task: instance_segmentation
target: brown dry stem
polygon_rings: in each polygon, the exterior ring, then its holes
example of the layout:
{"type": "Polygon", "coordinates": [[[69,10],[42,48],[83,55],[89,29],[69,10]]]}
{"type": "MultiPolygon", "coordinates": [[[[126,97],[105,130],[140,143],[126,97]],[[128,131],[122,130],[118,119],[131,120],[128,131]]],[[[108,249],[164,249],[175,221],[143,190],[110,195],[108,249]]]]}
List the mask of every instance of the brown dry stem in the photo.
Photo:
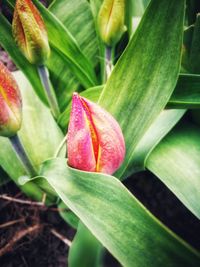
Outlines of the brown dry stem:
{"type": "Polygon", "coordinates": [[[21,218],[21,219],[10,221],[0,225],[0,229],[6,228],[16,224],[19,223],[26,221],[25,220],[25,218],[21,218]]]}
{"type": "Polygon", "coordinates": [[[56,230],[52,228],[50,231],[50,232],[64,243],[69,247],[71,246],[72,242],[64,236],[56,231],[56,230]]]}
{"type": "Polygon", "coordinates": [[[16,244],[18,242],[23,238],[28,235],[31,235],[38,232],[42,227],[42,225],[38,224],[31,226],[18,232],[16,232],[12,239],[3,247],[0,250],[0,257],[1,257],[7,253],[11,251],[16,244]]]}

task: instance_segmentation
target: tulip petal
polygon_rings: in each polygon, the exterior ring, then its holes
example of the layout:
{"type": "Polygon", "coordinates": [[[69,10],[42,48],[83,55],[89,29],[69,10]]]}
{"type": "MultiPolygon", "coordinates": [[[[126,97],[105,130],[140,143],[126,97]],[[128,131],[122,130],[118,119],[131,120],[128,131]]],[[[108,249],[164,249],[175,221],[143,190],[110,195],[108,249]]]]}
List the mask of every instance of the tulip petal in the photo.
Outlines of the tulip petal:
{"type": "Polygon", "coordinates": [[[15,134],[17,130],[18,131],[21,126],[22,114],[22,102],[20,92],[19,90],[16,82],[12,75],[4,65],[0,62],[0,135],[7,136],[9,136],[15,134]]]}
{"type": "Polygon", "coordinates": [[[104,172],[102,173],[112,174],[120,167],[125,155],[125,145],[123,135],[119,125],[115,119],[107,112],[98,105],[76,94],[73,94],[72,109],[69,126],[68,137],[68,161],[69,165],[75,168],[87,171],[104,172]]]}
{"type": "Polygon", "coordinates": [[[28,52],[27,53],[26,39],[24,31],[17,11],[16,9],[13,16],[13,26],[14,24],[13,30],[13,34],[16,38],[17,35],[17,43],[20,44],[21,49],[24,53],[26,56],[28,52]]]}
{"type": "Polygon", "coordinates": [[[95,171],[96,167],[96,162],[93,147],[90,129],[87,116],[84,109],[83,109],[81,101],[78,94],[74,94],[72,104],[72,109],[70,119],[68,134],[67,140],[68,154],[68,161],[69,165],[75,168],[87,171],[95,171]]]}
{"type": "Polygon", "coordinates": [[[125,144],[122,132],[120,127],[116,120],[111,116],[111,114],[106,111],[98,105],[84,98],[83,99],[87,105],[90,111],[91,116],[96,130],[99,143],[99,152],[96,171],[105,173],[109,174],[113,174],[117,170],[121,164],[124,158],[125,154],[125,144]]]}

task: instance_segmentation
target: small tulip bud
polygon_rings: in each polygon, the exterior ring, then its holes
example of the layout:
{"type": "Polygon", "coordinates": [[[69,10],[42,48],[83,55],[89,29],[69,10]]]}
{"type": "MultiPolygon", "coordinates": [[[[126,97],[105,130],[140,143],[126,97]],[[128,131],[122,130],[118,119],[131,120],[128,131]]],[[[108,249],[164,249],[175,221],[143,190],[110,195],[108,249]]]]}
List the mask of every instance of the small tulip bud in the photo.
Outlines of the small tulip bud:
{"type": "Polygon", "coordinates": [[[44,22],[39,12],[30,0],[17,0],[16,2],[12,26],[13,31],[13,35],[18,45],[25,56],[31,64],[43,65],[48,58],[50,54],[50,48],[49,46],[47,32],[45,27],[44,22]]]}
{"type": "Polygon", "coordinates": [[[20,128],[21,127],[22,115],[22,104],[20,92],[18,88],[18,86],[13,76],[4,65],[0,62],[0,136],[9,137],[15,135],[20,128]]]}
{"type": "Polygon", "coordinates": [[[113,174],[119,167],[123,161],[125,154],[125,144],[122,132],[119,125],[115,119],[107,112],[98,105],[80,96],[76,93],[74,93],[72,101],[72,108],[69,125],[67,141],[68,157],[68,163],[71,167],[86,171],[96,172],[100,172],[108,174],[113,174]]]}
{"type": "Polygon", "coordinates": [[[102,40],[107,46],[112,46],[116,44],[120,39],[122,35],[126,30],[126,28],[124,24],[125,16],[125,0],[104,0],[100,9],[98,17],[98,23],[99,33],[102,40]]]}

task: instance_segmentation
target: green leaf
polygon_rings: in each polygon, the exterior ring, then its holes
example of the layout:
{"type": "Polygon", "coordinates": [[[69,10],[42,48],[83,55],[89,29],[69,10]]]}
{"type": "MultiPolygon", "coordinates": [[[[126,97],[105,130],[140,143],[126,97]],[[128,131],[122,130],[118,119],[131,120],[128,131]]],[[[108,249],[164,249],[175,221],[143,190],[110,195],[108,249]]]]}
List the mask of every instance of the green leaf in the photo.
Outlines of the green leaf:
{"type": "MultiPolygon", "coordinates": [[[[195,109],[200,107],[200,75],[194,74],[179,74],[179,76],[177,84],[173,93],[168,103],[167,104],[167,108],[186,109],[195,109]]],[[[97,102],[104,87],[104,85],[100,85],[102,86],[98,86],[87,89],[80,93],[80,95],[89,99],[94,102],[97,102]]],[[[70,103],[65,110],[60,116],[58,122],[65,132],[68,124],[71,108],[71,100],[70,103]]]]}
{"type": "MultiPolygon", "coordinates": [[[[59,1],[59,7],[62,3],[65,15],[63,19],[67,26],[67,28],[63,28],[63,25],[56,19],[55,21],[53,14],[47,11],[44,7],[40,6],[48,20],[47,24],[57,32],[57,35],[52,33],[49,37],[51,48],[51,56],[47,63],[48,68],[50,72],[50,77],[52,81],[58,100],[61,109],[65,108],[70,98],[73,91],[81,85],[77,78],[83,79],[82,84],[86,87],[90,87],[96,83],[96,77],[93,70],[99,59],[97,51],[98,51],[98,47],[95,41],[96,39],[93,21],[89,5],[83,0],[81,0],[81,3],[69,1],[67,6],[65,1],[59,1]],[[87,82],[87,76],[85,81],[85,79],[79,71],[79,64],[77,70],[77,59],[82,66],[82,70],[87,71],[87,65],[95,79],[95,83],[87,82]],[[83,15],[78,19],[74,11],[77,9],[83,15]],[[71,56],[76,57],[75,62],[71,62],[71,56]],[[80,48],[79,47],[74,37],[77,39],[80,44],[80,48]],[[64,40],[60,40],[61,36],[65,36],[64,40]],[[51,27],[52,22],[56,24],[56,29],[54,25],[51,27]],[[68,30],[68,26],[73,35],[73,37],[68,30]],[[61,27],[62,35],[60,35],[59,30],[61,27]],[[65,46],[67,41],[69,41],[69,45],[65,46]],[[89,60],[91,60],[94,65],[92,66],[89,60]],[[51,37],[53,34],[53,39],[51,43],[51,37]],[[76,22],[77,24],[72,23],[72,21],[76,22]],[[83,50],[83,53],[79,50],[83,50]],[[80,73],[81,77],[78,77],[80,73]],[[72,6],[74,10],[72,11],[72,6]],[[80,31],[80,26],[82,30],[80,31]]],[[[18,58],[14,58],[15,63],[19,66],[21,70],[26,72],[26,60],[20,51],[20,54],[18,58]],[[23,64],[19,65],[18,60],[22,60],[23,64]]],[[[52,10],[60,19],[60,14],[57,8],[58,1],[57,1],[50,6],[52,10]]],[[[33,75],[30,71],[27,76],[34,86],[34,79],[37,83],[38,76],[37,71],[34,67],[37,77],[31,79],[33,75]]],[[[7,47],[10,44],[14,45],[18,50],[12,37],[12,34],[10,30],[10,41],[5,43],[7,47]]],[[[7,0],[7,2],[13,10],[15,0],[11,2],[7,0]]],[[[11,56],[16,49],[6,49],[11,56]]],[[[44,94],[40,83],[40,89],[39,93],[44,94]]],[[[3,24],[3,26],[5,33],[7,30],[3,24]]],[[[11,25],[7,22],[9,29],[11,25]]],[[[36,89],[38,92],[37,86],[36,89]]],[[[43,96],[42,100],[44,101],[43,96]]]]}
{"type": "Polygon", "coordinates": [[[65,26],[71,33],[77,41],[80,47],[83,52],[90,60],[94,67],[98,62],[98,47],[95,29],[92,14],[89,3],[84,0],[60,0],[55,2],[51,5],[49,9],[65,26]],[[81,32],[79,26],[81,25],[81,32]]]}
{"type": "Polygon", "coordinates": [[[192,38],[191,45],[189,53],[189,71],[193,73],[200,73],[200,66],[199,68],[200,63],[200,59],[199,55],[200,51],[200,15],[198,14],[197,13],[196,21],[194,25],[194,28],[192,38]]]}
{"type": "Polygon", "coordinates": [[[140,17],[143,15],[145,8],[145,4],[144,6],[143,0],[136,0],[138,1],[133,0],[129,0],[132,4],[132,12],[133,16],[140,17]]]}
{"type": "MultiPolygon", "coordinates": [[[[82,52],[92,63],[94,68],[99,62],[99,51],[97,39],[94,22],[91,11],[90,6],[88,2],[84,0],[61,0],[53,2],[49,9],[65,26],[71,33],[78,43],[82,52]]],[[[48,65],[51,75],[51,79],[56,89],[56,92],[61,109],[63,110],[69,102],[72,92],[78,90],[80,86],[80,82],[76,79],[73,73],[66,67],[66,62],[53,52],[51,59],[48,63],[48,65]]]]}
{"type": "Polygon", "coordinates": [[[29,63],[23,55],[17,46],[13,39],[11,27],[10,23],[8,22],[4,16],[0,13],[0,33],[1,31],[0,38],[0,43],[3,48],[7,51],[14,62],[17,66],[17,67],[21,69],[31,83],[35,91],[38,95],[43,101],[45,103],[47,103],[46,97],[40,80],[37,72],[37,68],[29,63]]]}
{"type": "Polygon", "coordinates": [[[73,228],[77,229],[79,222],[79,218],[70,210],[69,209],[65,204],[61,201],[58,206],[60,216],[61,216],[63,220],[73,228]]]}
{"type": "Polygon", "coordinates": [[[156,119],[148,130],[142,138],[139,143],[136,147],[134,155],[128,169],[127,168],[126,174],[127,172],[127,177],[134,173],[144,170],[145,170],[145,164],[148,157],[151,153],[151,152],[156,146],[163,138],[175,125],[181,118],[184,114],[186,110],[165,110],[161,112],[161,113],[156,119]]]}
{"type": "MultiPolygon", "coordinates": [[[[22,73],[18,71],[15,73],[15,77],[20,88],[22,94],[23,104],[23,124],[21,129],[19,132],[19,136],[31,160],[38,170],[41,163],[45,160],[53,156],[63,138],[63,135],[58,127],[51,114],[48,108],[45,107],[37,97],[31,87],[31,86],[22,73]]],[[[2,167],[15,182],[20,186],[19,181],[19,177],[26,175],[25,170],[20,161],[13,150],[8,138],[0,137],[0,145],[1,149],[0,154],[0,164],[2,167]]],[[[34,197],[41,201],[41,196],[43,193],[32,182],[34,190],[30,192],[27,184],[22,189],[34,197]]]]}
{"type": "Polygon", "coordinates": [[[199,108],[200,106],[200,75],[190,74],[180,74],[179,77],[178,82],[174,91],[167,106],[171,108],[188,108],[192,109],[199,108]]]}
{"type": "Polygon", "coordinates": [[[80,222],[78,228],[78,229],[69,251],[69,255],[68,259],[69,267],[78,267],[76,266],[87,267],[91,266],[94,267],[100,267],[101,254],[102,248],[101,244],[99,242],[85,226],[80,222]]]}
{"type": "Polygon", "coordinates": [[[130,267],[138,266],[151,267],[161,266],[165,267],[172,266],[170,267],[186,266],[195,267],[200,265],[200,255],[196,252],[187,244],[176,236],[153,217],[130,193],[122,184],[119,180],[114,177],[106,174],[83,172],[71,168],[66,165],[66,159],[58,158],[44,162],[41,174],[45,178],[67,206],[77,215],[93,234],[119,261],[123,266],[130,267]]]}
{"type": "Polygon", "coordinates": [[[181,62],[183,67],[185,71],[184,72],[190,71],[189,70],[189,58],[191,47],[192,40],[194,31],[194,25],[192,25],[190,26],[184,30],[183,42],[182,53],[182,62],[181,62]]]}
{"type": "Polygon", "coordinates": [[[119,177],[126,176],[126,171],[129,166],[133,156],[135,148],[151,124],[166,105],[175,87],[179,72],[181,52],[184,11],[185,1],[183,0],[162,1],[152,0],[145,13],[138,28],[131,41],[116,65],[101,95],[99,103],[115,117],[120,124],[125,137],[126,145],[126,157],[124,163],[116,174],[119,177]]]}
{"type": "Polygon", "coordinates": [[[61,54],[63,55],[67,66],[71,69],[73,73],[80,81],[86,88],[96,85],[97,81],[95,73],[92,65],[87,58],[81,51],[75,39],[64,25],[49,11],[39,2],[37,0],[33,0],[34,4],[36,5],[40,12],[44,20],[45,24],[47,28],[50,45],[61,54]]]}
{"type": "MultiPolygon", "coordinates": [[[[168,103],[167,104],[167,108],[186,109],[195,109],[200,107],[200,75],[192,74],[180,74],[179,77],[177,84],[173,93],[168,103]]],[[[86,90],[80,93],[80,95],[89,99],[94,102],[97,102],[104,87],[104,85],[100,85],[102,86],[93,87],[86,90]]],[[[62,114],[60,115],[59,120],[59,124],[65,132],[68,124],[71,108],[71,101],[70,103],[62,114]]]]}
{"type": "Polygon", "coordinates": [[[99,33],[98,24],[98,15],[100,10],[101,4],[104,2],[101,0],[90,0],[90,5],[93,16],[93,20],[94,20],[96,32],[98,44],[99,50],[99,55],[98,55],[100,63],[100,70],[101,82],[103,83],[105,80],[105,63],[106,65],[105,58],[105,45],[102,40],[99,33]]]}
{"type": "Polygon", "coordinates": [[[199,137],[200,129],[192,124],[181,124],[164,138],[161,142],[153,151],[148,158],[146,162],[146,168],[153,172],[183,203],[188,209],[200,219],[200,195],[199,191],[200,187],[200,141],[199,137]]]}

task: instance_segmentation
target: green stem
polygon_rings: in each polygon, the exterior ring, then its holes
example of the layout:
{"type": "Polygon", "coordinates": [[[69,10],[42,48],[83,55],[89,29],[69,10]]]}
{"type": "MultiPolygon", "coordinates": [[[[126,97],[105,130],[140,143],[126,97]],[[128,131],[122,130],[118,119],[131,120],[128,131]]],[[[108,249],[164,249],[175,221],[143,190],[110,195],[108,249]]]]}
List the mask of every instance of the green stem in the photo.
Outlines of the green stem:
{"type": "Polygon", "coordinates": [[[63,139],[58,147],[58,148],[54,156],[54,158],[57,158],[61,152],[62,148],[63,150],[64,145],[66,145],[67,138],[67,134],[63,139]]]}
{"type": "Polygon", "coordinates": [[[50,84],[48,69],[44,66],[39,66],[38,68],[38,72],[42,83],[45,90],[45,91],[49,105],[51,109],[53,116],[57,119],[59,117],[60,113],[59,107],[57,101],[57,100],[53,91],[51,87],[51,82],[50,84]]]}
{"type": "Polygon", "coordinates": [[[32,177],[37,176],[37,172],[34,168],[24,148],[18,136],[19,135],[16,135],[9,138],[12,145],[17,155],[20,159],[24,166],[28,174],[32,177]]]}
{"type": "Polygon", "coordinates": [[[106,46],[105,53],[105,66],[106,64],[105,69],[105,82],[107,81],[112,71],[113,66],[112,61],[112,47],[110,47],[106,46]]]}

